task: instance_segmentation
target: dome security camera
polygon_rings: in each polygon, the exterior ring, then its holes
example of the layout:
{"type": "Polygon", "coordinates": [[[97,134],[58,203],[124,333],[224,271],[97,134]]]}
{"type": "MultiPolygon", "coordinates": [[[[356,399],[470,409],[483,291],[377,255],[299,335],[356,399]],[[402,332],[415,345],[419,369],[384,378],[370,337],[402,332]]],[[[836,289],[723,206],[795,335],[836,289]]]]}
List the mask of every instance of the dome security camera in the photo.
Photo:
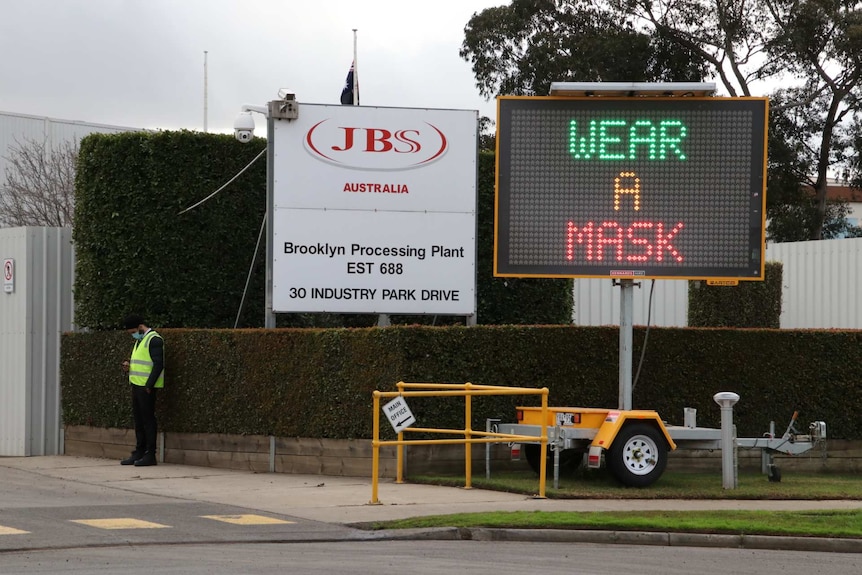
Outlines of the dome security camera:
{"type": "Polygon", "coordinates": [[[234,133],[235,137],[239,142],[246,143],[250,142],[254,136],[255,124],[250,112],[242,112],[237,118],[234,123],[234,133]]]}

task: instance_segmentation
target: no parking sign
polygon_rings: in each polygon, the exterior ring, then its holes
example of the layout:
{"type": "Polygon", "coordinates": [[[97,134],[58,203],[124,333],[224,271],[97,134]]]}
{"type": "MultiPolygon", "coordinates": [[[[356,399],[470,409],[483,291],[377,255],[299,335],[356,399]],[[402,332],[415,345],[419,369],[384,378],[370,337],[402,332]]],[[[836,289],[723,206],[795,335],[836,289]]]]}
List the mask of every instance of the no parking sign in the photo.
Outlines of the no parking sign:
{"type": "Polygon", "coordinates": [[[14,290],[14,259],[5,259],[3,266],[4,288],[4,292],[8,293],[12,293],[14,290]]]}

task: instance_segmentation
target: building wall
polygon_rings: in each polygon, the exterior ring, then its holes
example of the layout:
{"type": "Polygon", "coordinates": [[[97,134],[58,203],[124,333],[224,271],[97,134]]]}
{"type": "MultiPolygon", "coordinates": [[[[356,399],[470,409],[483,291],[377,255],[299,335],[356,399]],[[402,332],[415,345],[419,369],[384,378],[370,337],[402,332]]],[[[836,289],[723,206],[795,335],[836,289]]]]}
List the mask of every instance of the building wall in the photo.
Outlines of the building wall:
{"type": "Polygon", "coordinates": [[[0,456],[19,456],[57,454],[60,448],[60,401],[59,370],[60,334],[72,328],[72,259],[71,228],[19,227],[0,229],[0,264],[9,259],[14,260],[14,284],[11,291],[6,290],[5,276],[0,294],[0,456]]]}
{"type": "Polygon", "coordinates": [[[827,200],[834,201],[841,200],[846,201],[850,210],[847,216],[847,223],[852,226],[862,226],[862,190],[856,188],[852,188],[834,180],[829,182],[827,189],[827,200]]]}
{"type": "Polygon", "coordinates": [[[6,170],[10,163],[6,158],[10,156],[12,149],[24,145],[27,140],[45,142],[48,149],[55,149],[65,141],[78,141],[87,135],[93,133],[117,133],[129,131],[139,131],[135,128],[106,125],[11,113],[0,111],[0,189],[6,182],[6,170]]]}

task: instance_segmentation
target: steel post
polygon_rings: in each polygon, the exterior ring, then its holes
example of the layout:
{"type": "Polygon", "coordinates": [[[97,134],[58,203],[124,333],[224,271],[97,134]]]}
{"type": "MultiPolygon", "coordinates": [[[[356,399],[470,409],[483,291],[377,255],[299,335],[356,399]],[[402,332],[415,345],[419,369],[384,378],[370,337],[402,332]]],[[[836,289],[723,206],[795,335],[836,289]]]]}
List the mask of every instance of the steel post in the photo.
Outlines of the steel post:
{"type": "Polygon", "coordinates": [[[621,290],[620,307],[619,359],[619,410],[632,410],[632,358],[633,336],[632,326],[633,322],[633,298],[634,284],[633,280],[620,280],[620,286],[621,290]]]}
{"type": "Polygon", "coordinates": [[[721,438],[722,460],[722,485],[724,489],[734,489],[738,486],[735,462],[735,448],[733,422],[733,407],[739,400],[739,395],[732,392],[719,392],[713,396],[714,401],[721,407],[721,438]]]}

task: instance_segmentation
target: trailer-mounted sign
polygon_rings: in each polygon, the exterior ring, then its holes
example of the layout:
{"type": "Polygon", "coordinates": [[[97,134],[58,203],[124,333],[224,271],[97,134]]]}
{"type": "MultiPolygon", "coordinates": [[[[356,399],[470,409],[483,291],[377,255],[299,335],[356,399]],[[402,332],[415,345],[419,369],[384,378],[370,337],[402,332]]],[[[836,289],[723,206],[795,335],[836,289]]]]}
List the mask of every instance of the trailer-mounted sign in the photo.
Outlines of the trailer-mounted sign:
{"type": "Polygon", "coordinates": [[[497,196],[495,226],[495,276],[536,277],[583,277],[762,280],[764,267],[767,98],[638,97],[616,98],[502,97],[498,99],[497,196]]]}

